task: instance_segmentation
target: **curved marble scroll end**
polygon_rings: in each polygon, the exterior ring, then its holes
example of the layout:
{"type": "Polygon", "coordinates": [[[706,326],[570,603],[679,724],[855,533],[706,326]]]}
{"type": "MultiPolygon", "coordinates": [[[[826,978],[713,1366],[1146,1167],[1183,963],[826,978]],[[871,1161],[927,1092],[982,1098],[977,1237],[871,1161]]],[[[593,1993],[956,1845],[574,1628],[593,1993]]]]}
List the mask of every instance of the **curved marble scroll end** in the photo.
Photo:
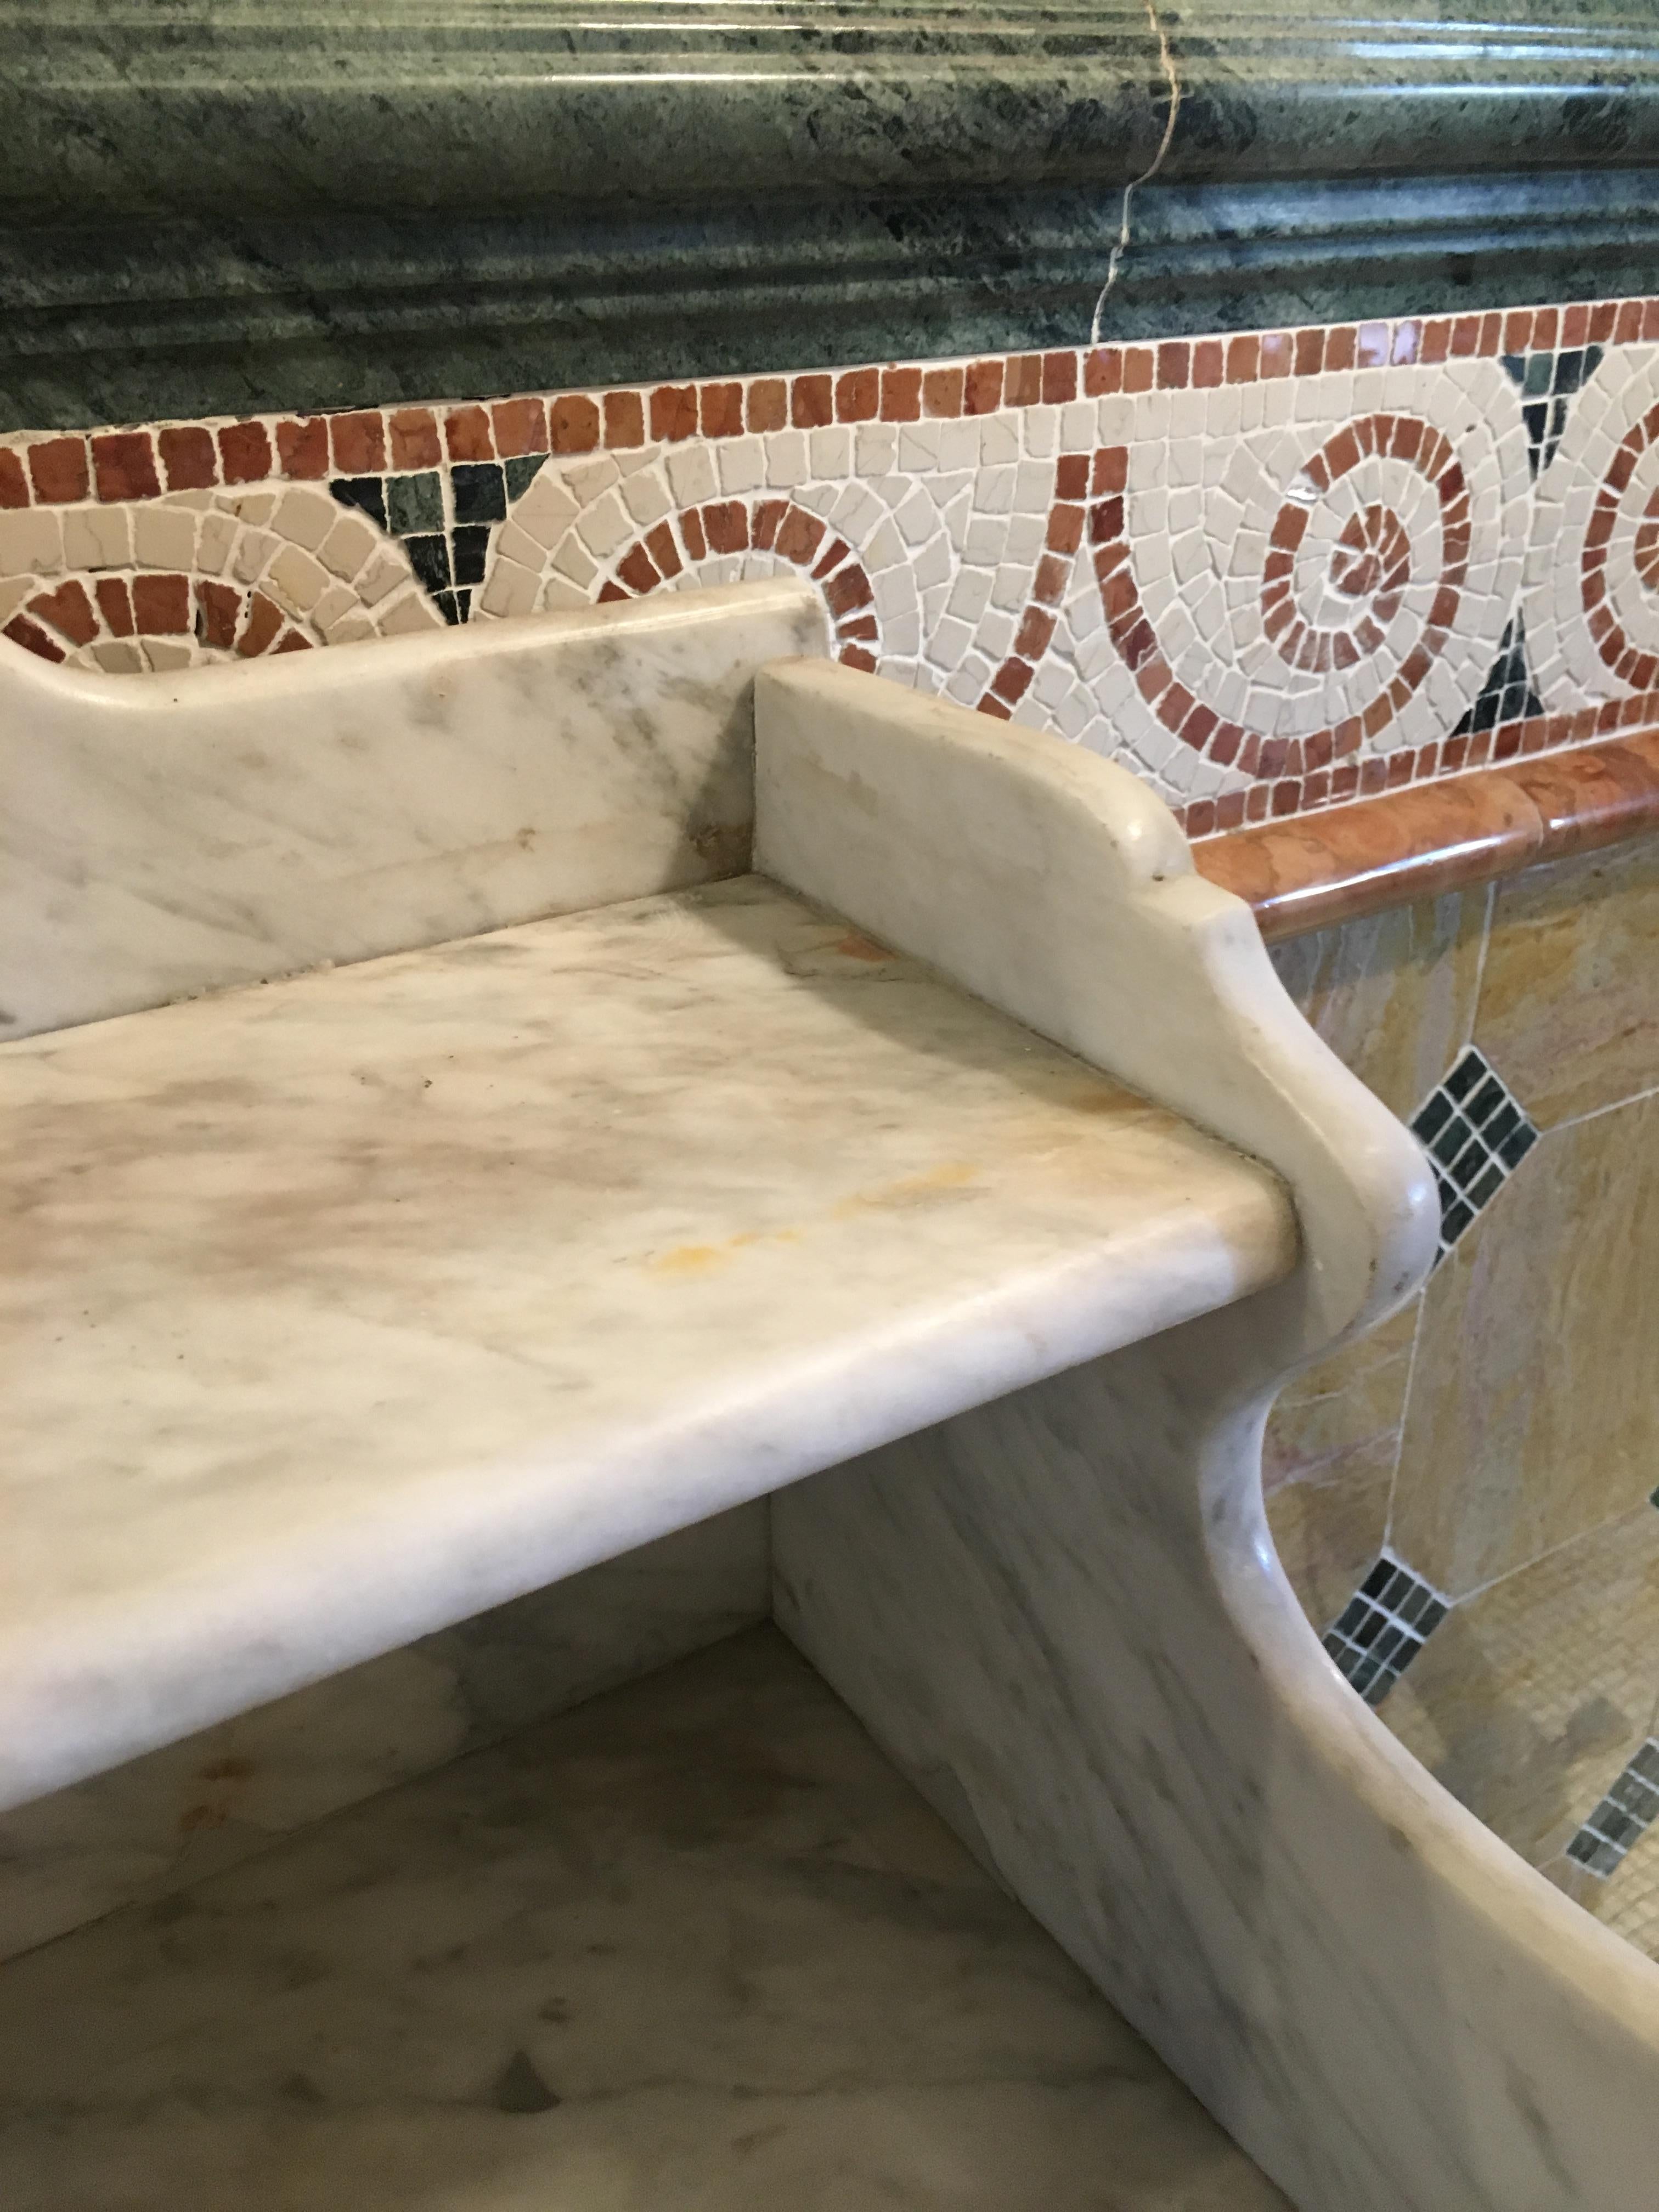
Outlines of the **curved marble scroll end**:
{"type": "Polygon", "coordinates": [[[764,668],[757,681],[757,865],[908,953],[925,958],[966,988],[1275,1170],[1292,1190],[1306,1251],[1291,1293],[1280,1299],[1271,1357],[1278,1378],[1389,1310],[1413,1290],[1432,1259],[1437,1213],[1431,1180],[1419,1146],[1315,1036],[1279,985],[1246,903],[1197,876],[1185,836],[1158,797],[1129,773],[1082,749],[828,663],[791,661],[764,668]]]}

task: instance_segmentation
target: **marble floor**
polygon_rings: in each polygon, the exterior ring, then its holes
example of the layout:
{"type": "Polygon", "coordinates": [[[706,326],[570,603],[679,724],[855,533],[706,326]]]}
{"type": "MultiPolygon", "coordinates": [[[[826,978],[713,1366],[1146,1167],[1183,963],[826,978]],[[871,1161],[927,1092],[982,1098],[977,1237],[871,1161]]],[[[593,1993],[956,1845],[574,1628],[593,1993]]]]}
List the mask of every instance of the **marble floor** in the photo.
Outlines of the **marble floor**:
{"type": "Polygon", "coordinates": [[[0,1966],[0,2201],[9,2212],[1284,2212],[1285,2203],[1030,1920],[970,1859],[774,1629],[756,1629],[325,1821],[173,1898],[124,1909],[0,1966]]]}

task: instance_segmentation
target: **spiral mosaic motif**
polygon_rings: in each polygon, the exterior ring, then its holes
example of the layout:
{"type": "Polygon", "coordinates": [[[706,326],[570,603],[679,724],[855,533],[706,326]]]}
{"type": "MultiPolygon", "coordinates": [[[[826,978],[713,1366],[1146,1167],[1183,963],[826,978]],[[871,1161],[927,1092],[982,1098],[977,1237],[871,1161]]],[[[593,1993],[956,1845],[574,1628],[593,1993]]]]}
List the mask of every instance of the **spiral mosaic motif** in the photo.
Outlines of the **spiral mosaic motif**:
{"type": "Polygon", "coordinates": [[[1356,415],[1309,450],[1294,432],[1182,459],[1182,470],[1209,470],[1209,482],[1171,488],[1133,446],[1111,446],[1061,459],[1049,535],[1020,636],[980,702],[984,712],[1011,714],[1026,695],[1074,582],[1068,554],[1084,549],[1116,660],[1132,682],[1117,694],[1212,767],[1258,777],[1303,776],[1380,743],[1405,743],[1419,720],[1443,728],[1475,698],[1499,643],[1519,565],[1510,509],[1523,488],[1524,451],[1512,407],[1506,450],[1495,451],[1489,422],[1468,438],[1468,467],[1453,431],[1414,409],[1395,407],[1356,415]],[[1176,539],[1168,561],[1143,515],[1191,517],[1192,554],[1176,539]],[[1468,588],[1477,537],[1495,590],[1468,588]]]}
{"type": "Polygon", "coordinates": [[[1525,618],[1536,682],[1546,706],[1558,711],[1632,700],[1659,685],[1659,349],[1644,345],[1612,350],[1577,407],[1539,488],[1525,618]]]}

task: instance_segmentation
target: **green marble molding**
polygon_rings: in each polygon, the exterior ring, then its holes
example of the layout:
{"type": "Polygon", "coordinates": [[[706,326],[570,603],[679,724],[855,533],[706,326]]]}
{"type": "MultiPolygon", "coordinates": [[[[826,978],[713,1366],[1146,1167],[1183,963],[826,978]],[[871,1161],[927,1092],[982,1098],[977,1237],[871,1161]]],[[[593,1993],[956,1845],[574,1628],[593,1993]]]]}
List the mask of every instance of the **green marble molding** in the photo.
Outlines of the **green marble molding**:
{"type": "MultiPolygon", "coordinates": [[[[600,9],[563,0],[0,0],[0,412],[8,428],[264,407],[296,407],[1084,340],[1118,228],[1124,185],[1154,162],[1169,111],[1170,79],[1145,5],[876,5],[876,0],[617,0],[600,9]]],[[[1168,156],[1135,199],[1135,239],[1109,307],[1108,335],[1122,336],[1659,290],[1659,7],[1536,0],[1484,22],[1423,3],[1381,14],[1203,1],[1160,11],[1182,99],[1168,156]]]]}

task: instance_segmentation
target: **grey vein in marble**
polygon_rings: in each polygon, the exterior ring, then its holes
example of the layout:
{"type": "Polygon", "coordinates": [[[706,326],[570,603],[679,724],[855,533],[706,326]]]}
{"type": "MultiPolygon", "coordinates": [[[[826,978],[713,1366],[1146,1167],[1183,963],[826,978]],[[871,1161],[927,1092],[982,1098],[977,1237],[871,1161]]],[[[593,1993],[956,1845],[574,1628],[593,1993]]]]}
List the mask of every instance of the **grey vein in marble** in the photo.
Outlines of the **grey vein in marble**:
{"type": "Polygon", "coordinates": [[[279,1838],[766,1618],[770,1606],[767,1503],[759,1499],[693,1525],[74,1785],[0,1814],[0,1960],[131,1902],[155,1902],[268,1849],[279,1838]]]}
{"type": "Polygon", "coordinates": [[[0,1969],[0,2168],[10,2212],[1283,2212],[1283,2201],[1023,1912],[972,1862],[775,1632],[763,1629],[411,1784],[155,1909],[127,1911],[0,1969]]]}
{"type": "Polygon", "coordinates": [[[1296,1226],[1275,1178],[1012,1023],[757,877],[0,1045],[0,1190],[9,1263],[0,1307],[8,1424],[0,1613],[0,1803],[21,1802],[1054,1369],[1244,1295],[1294,1264],[1296,1226]]]}

